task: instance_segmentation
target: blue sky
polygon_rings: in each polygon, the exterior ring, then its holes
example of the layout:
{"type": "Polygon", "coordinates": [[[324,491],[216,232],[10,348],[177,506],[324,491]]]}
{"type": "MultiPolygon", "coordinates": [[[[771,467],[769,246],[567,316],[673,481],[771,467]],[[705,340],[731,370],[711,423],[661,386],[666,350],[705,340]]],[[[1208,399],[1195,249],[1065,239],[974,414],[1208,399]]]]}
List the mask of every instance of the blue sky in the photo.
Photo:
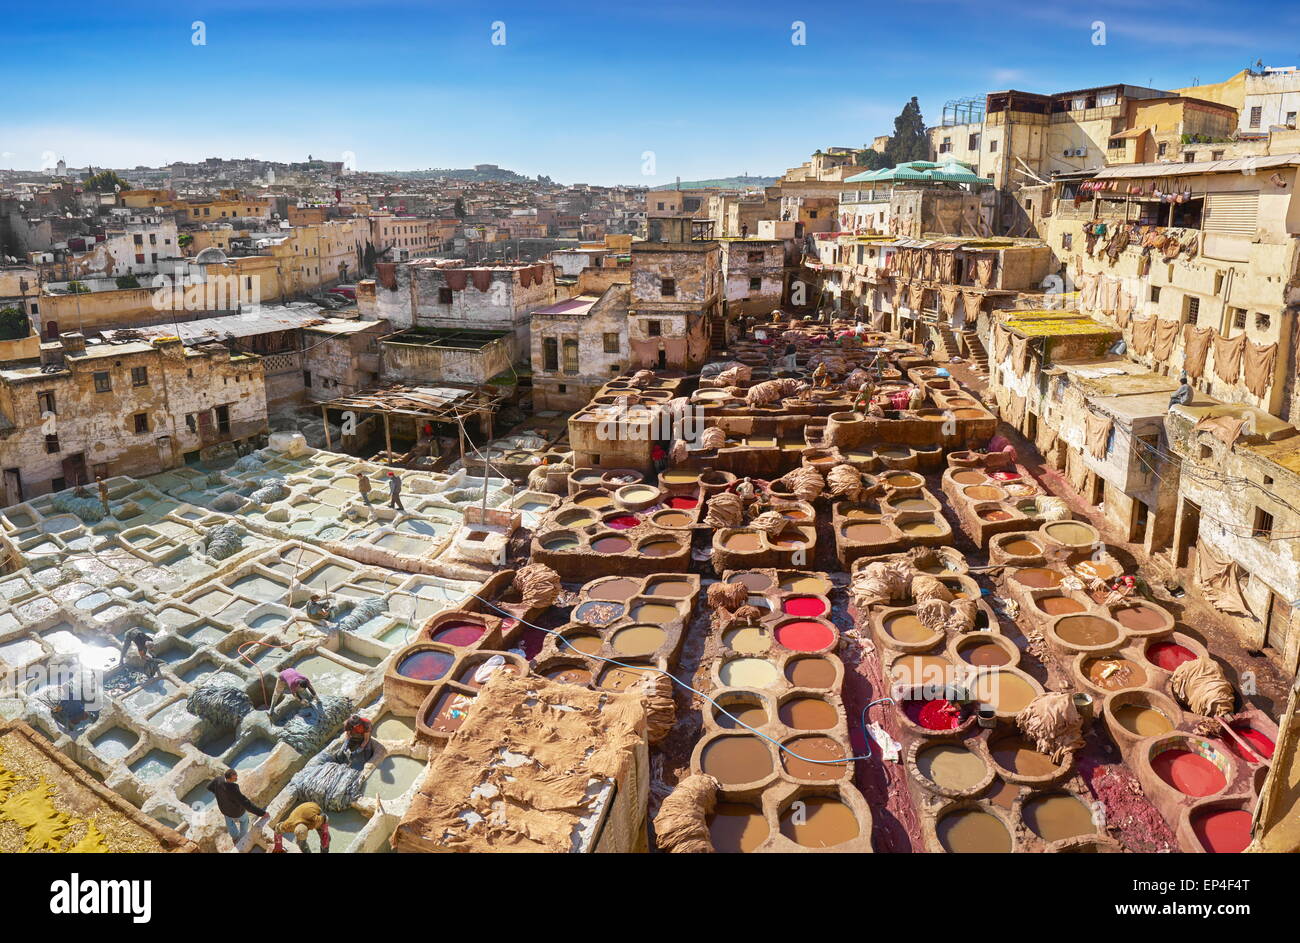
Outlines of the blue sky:
{"type": "Polygon", "coordinates": [[[7,4],[0,72],[0,167],[36,168],[49,151],[75,165],[130,166],[217,156],[290,160],[351,154],[362,171],[462,166],[485,162],[566,182],[651,184],[740,173],[779,174],[822,145],[859,146],[887,132],[905,100],[916,94],[928,123],[938,123],[944,101],[1007,87],[1050,93],[1118,81],[1167,88],[1221,80],[1260,58],[1267,65],[1300,64],[1300,6],[1280,2],[1195,0],[1072,2],[1059,8],[1016,0],[907,0],[885,4],[760,0],[513,3],[365,2],[242,0],[166,3],[118,0],[112,4],[73,4],[51,17],[49,6],[7,4]],[[191,23],[203,21],[207,45],[193,45],[191,23]],[[806,45],[790,42],[795,21],[805,23],[806,45]],[[491,43],[495,21],[505,23],[505,45],[491,43]],[[1095,21],[1105,23],[1105,46],[1092,43],[1095,21]],[[643,174],[643,153],[654,153],[654,174],[643,174]]]}

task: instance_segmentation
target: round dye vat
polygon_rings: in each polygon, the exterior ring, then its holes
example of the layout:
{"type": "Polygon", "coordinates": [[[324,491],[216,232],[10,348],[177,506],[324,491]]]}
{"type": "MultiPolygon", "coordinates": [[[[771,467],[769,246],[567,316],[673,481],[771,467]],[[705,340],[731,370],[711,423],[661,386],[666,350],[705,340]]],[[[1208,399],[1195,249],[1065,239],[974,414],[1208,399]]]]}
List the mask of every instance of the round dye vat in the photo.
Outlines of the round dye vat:
{"type": "Polygon", "coordinates": [[[915,614],[908,612],[891,614],[882,620],[882,626],[885,632],[892,638],[900,642],[908,644],[921,643],[932,639],[938,634],[921,623],[915,614]]]}
{"type": "Polygon", "coordinates": [[[766,630],[756,627],[746,626],[727,630],[722,637],[723,644],[738,653],[756,655],[765,653],[770,650],[772,642],[770,634],[766,630]]]}
{"type": "Polygon", "coordinates": [[[1030,742],[1019,736],[1007,736],[991,742],[989,746],[990,752],[996,764],[1011,773],[1026,777],[1042,777],[1056,774],[1061,768],[1052,762],[1050,757],[1036,750],[1030,742]]]}
{"type": "Polygon", "coordinates": [[[780,589],[785,592],[799,593],[824,596],[829,593],[832,588],[830,581],[819,577],[798,576],[783,579],[780,584],[780,589]]]}
{"type": "MultiPolygon", "coordinates": [[[[918,487],[924,484],[924,479],[917,475],[904,472],[905,473],[887,474],[881,477],[883,482],[887,487],[894,489],[904,489],[918,487]]],[[[885,457],[905,457],[906,453],[895,456],[891,456],[889,452],[883,451],[878,453],[885,457]]]]}
{"type": "Polygon", "coordinates": [[[1071,567],[1078,576],[1086,581],[1095,579],[1108,580],[1117,575],[1120,571],[1118,566],[1103,560],[1094,560],[1089,558],[1071,563],[1071,567]]]}
{"type": "Polygon", "coordinates": [[[830,627],[820,622],[801,620],[782,624],[777,628],[775,634],[777,641],[787,649],[800,652],[820,651],[835,642],[835,633],[830,627]]]}
{"type": "Polygon", "coordinates": [[[977,754],[962,746],[951,744],[940,744],[923,749],[917,754],[916,763],[921,774],[942,788],[957,792],[969,790],[979,785],[988,773],[984,762],[977,754]]]}
{"type": "Polygon", "coordinates": [[[686,527],[693,523],[694,518],[683,511],[668,510],[657,513],[653,518],[654,522],[658,525],[664,527],[686,527]]]}
{"type": "Polygon", "coordinates": [[[549,670],[545,673],[546,677],[557,682],[584,685],[588,684],[592,681],[593,675],[589,669],[577,666],[565,666],[549,670]]]}
{"type": "Polygon", "coordinates": [[[922,520],[896,524],[903,533],[915,537],[941,536],[945,530],[932,520],[922,520]]]}
{"type": "Polygon", "coordinates": [[[678,510],[692,510],[697,508],[699,503],[696,498],[685,496],[672,496],[667,503],[669,507],[678,510]]]}
{"type": "Polygon", "coordinates": [[[541,543],[541,546],[544,550],[556,552],[565,551],[576,549],[579,545],[579,541],[575,536],[567,535],[562,535],[548,538],[541,543]]]}
{"type": "Polygon", "coordinates": [[[635,621],[644,623],[663,624],[672,622],[679,619],[681,615],[676,606],[660,603],[642,603],[633,607],[629,613],[629,617],[635,621]]]}
{"type": "Polygon", "coordinates": [[[574,527],[582,527],[595,523],[597,519],[594,513],[584,509],[568,511],[556,517],[557,522],[565,526],[574,527]]]}
{"type": "Polygon", "coordinates": [[[782,813],[780,819],[780,832],[787,838],[804,847],[819,848],[832,847],[858,837],[860,828],[852,809],[836,798],[820,796],[801,797],[782,813]]]}
{"type": "Polygon", "coordinates": [[[631,548],[631,542],[622,536],[607,536],[595,540],[592,544],[592,549],[598,552],[608,554],[616,554],[625,552],[631,548]]]}
{"type": "Polygon", "coordinates": [[[886,542],[893,539],[893,533],[888,526],[878,523],[857,522],[845,525],[841,531],[842,535],[851,540],[869,544],[886,542]]]}
{"type": "Polygon", "coordinates": [[[827,658],[794,658],[785,665],[785,676],[792,686],[802,688],[826,689],[831,687],[835,682],[837,675],[836,666],[827,658]]]}
{"type": "Polygon", "coordinates": [[[729,582],[742,584],[751,592],[762,592],[770,588],[773,584],[773,580],[765,574],[757,572],[745,572],[733,576],[729,582]]]}
{"type": "Polygon", "coordinates": [[[1030,703],[1039,693],[1029,681],[1009,671],[1001,670],[980,673],[975,685],[980,699],[994,708],[998,713],[1007,714],[1017,713],[1030,703]]]}
{"type": "Polygon", "coordinates": [[[1062,580],[1061,574],[1051,569],[1036,567],[1019,569],[1012,574],[1011,578],[1023,585],[1032,589],[1049,589],[1058,587],[1062,580]]]}
{"type": "Polygon", "coordinates": [[[781,722],[792,729],[805,730],[823,730],[835,727],[839,720],[839,712],[828,702],[819,698],[807,697],[795,697],[779,705],[778,714],[781,722]]]}
{"type": "Polygon", "coordinates": [[[479,640],[487,631],[486,626],[480,623],[465,621],[455,621],[439,624],[433,631],[432,640],[438,642],[456,647],[465,647],[479,640]]]}
{"type": "Polygon", "coordinates": [[[562,636],[557,645],[558,651],[573,650],[586,654],[593,654],[599,651],[602,645],[601,637],[593,634],[579,633],[571,635],[562,636]]]}
{"type": "Polygon", "coordinates": [[[1209,796],[1220,791],[1227,785],[1225,774],[1211,761],[1198,753],[1185,749],[1171,747],[1151,757],[1151,765],[1161,779],[1182,794],[1195,797],[1209,796]]]}
{"type": "Polygon", "coordinates": [[[913,497],[894,500],[889,502],[896,509],[900,511],[932,511],[936,510],[935,505],[926,499],[913,497]]]}
{"type": "Polygon", "coordinates": [[[699,481],[699,473],[685,470],[670,470],[665,472],[661,476],[661,480],[667,483],[678,484],[691,484],[699,481]]]}
{"type": "Polygon", "coordinates": [[[718,738],[705,746],[700,758],[702,771],[714,777],[726,787],[749,783],[767,778],[774,770],[770,749],[766,742],[750,735],[737,735],[718,738]]]}
{"type": "Polygon", "coordinates": [[[778,678],[776,666],[766,659],[754,657],[742,657],[725,661],[718,671],[722,683],[730,687],[747,687],[766,688],[774,685],[778,678]]]}
{"type": "Polygon", "coordinates": [[[1081,602],[1063,595],[1048,595],[1036,599],[1035,603],[1038,608],[1049,615],[1056,616],[1086,612],[1086,606],[1081,602]]]}
{"type": "Polygon", "coordinates": [[[659,597],[675,598],[679,599],[689,597],[693,591],[693,586],[689,581],[682,579],[663,579],[649,583],[644,595],[659,597]]]}
{"type": "Polygon", "coordinates": [[[601,509],[613,506],[612,499],[605,495],[602,494],[598,495],[591,495],[574,500],[574,504],[581,507],[596,509],[601,509]]]}
{"type": "Polygon", "coordinates": [[[746,604],[759,610],[763,613],[770,613],[772,606],[771,602],[766,596],[760,595],[749,595],[746,599],[746,604]]]}
{"type": "Polygon", "coordinates": [[[890,670],[891,678],[897,684],[904,687],[928,686],[937,688],[946,686],[951,683],[953,676],[953,666],[947,658],[937,655],[906,655],[893,662],[890,670]]]}
{"type": "Polygon", "coordinates": [[[1209,853],[1229,853],[1234,854],[1243,852],[1250,844],[1252,815],[1249,811],[1226,809],[1207,809],[1193,814],[1191,821],[1193,831],[1203,848],[1209,853]]]}
{"type": "Polygon", "coordinates": [[[1023,806],[1022,817],[1028,828],[1044,841],[1051,842],[1093,834],[1098,831],[1090,809],[1076,797],[1066,792],[1032,797],[1023,806]]]}
{"type": "Polygon", "coordinates": [[[1146,650],[1147,660],[1161,669],[1172,672],[1180,665],[1186,662],[1196,660],[1198,656],[1194,651],[1176,642],[1166,640],[1151,643],[1146,650]]]}
{"type": "Polygon", "coordinates": [[[1076,522],[1066,521],[1059,521],[1046,525],[1043,529],[1045,534],[1058,543],[1064,546],[1085,546],[1097,543],[1098,535],[1095,529],[1088,525],[1076,522]]]}
{"type": "Polygon", "coordinates": [[[823,600],[814,596],[795,596],[787,598],[782,601],[782,611],[788,615],[806,617],[818,617],[824,615],[828,608],[827,603],[823,600]]]}
{"type": "Polygon", "coordinates": [[[746,701],[733,701],[722,702],[721,709],[715,707],[713,715],[716,723],[724,729],[738,729],[740,723],[753,728],[759,728],[765,726],[769,720],[767,712],[761,703],[746,701]]]}
{"type": "MultiPolygon", "coordinates": [[[[659,489],[646,485],[633,485],[620,488],[616,493],[617,499],[630,503],[641,503],[655,501],[659,496],[659,489]]],[[[667,478],[677,484],[677,481],[693,481],[694,477],[687,479],[679,479],[667,478]]]]}
{"type": "Polygon", "coordinates": [[[955,730],[963,720],[961,708],[949,701],[941,699],[931,700],[910,700],[903,703],[902,708],[904,713],[912,722],[925,729],[932,730],[955,730]]]}
{"type": "Polygon", "coordinates": [[[949,853],[1009,853],[1012,849],[1011,835],[1001,820],[992,814],[976,809],[959,809],[943,816],[936,824],[936,833],[942,847],[949,853]]]}
{"type": "Polygon", "coordinates": [[[628,578],[615,578],[591,586],[587,592],[588,598],[620,602],[625,601],[640,589],[640,580],[628,578]]]}
{"type": "Polygon", "coordinates": [[[1096,687],[1109,691],[1113,691],[1144,686],[1147,681],[1147,673],[1135,663],[1120,656],[1105,656],[1089,659],[1082,664],[1083,675],[1096,687]]]}
{"type": "Polygon", "coordinates": [[[640,656],[652,654],[662,646],[667,638],[667,634],[663,628],[657,625],[633,625],[616,631],[610,638],[611,647],[618,654],[628,656],[640,656]]]}
{"type": "MultiPolygon", "coordinates": [[[[1267,760],[1274,756],[1275,744],[1273,740],[1261,731],[1254,728],[1247,723],[1231,724],[1232,730],[1257,754],[1267,760]]],[[[1258,763],[1258,758],[1252,755],[1232,738],[1225,735],[1223,739],[1231,751],[1242,759],[1252,763],[1258,763]]]]}
{"type": "Polygon", "coordinates": [[[596,685],[601,689],[619,691],[625,690],[643,681],[648,673],[648,669],[629,668],[611,665],[606,667],[602,672],[596,685]]]}
{"type": "Polygon", "coordinates": [[[806,522],[811,520],[810,514],[799,508],[790,508],[779,511],[785,519],[797,522],[806,522]]]}
{"type": "Polygon", "coordinates": [[[845,519],[852,520],[880,521],[882,515],[878,510],[865,507],[847,507],[842,510],[842,515],[845,519]]]}
{"type": "Polygon", "coordinates": [[[767,839],[770,833],[768,822],[759,808],[748,804],[730,803],[718,803],[707,821],[712,846],[716,853],[741,853],[752,852],[767,839]]]}
{"type": "Polygon", "coordinates": [[[1006,499],[1006,492],[995,486],[986,484],[970,486],[963,488],[963,493],[968,499],[976,501],[1001,501],[1006,499]]]}
{"type": "Polygon", "coordinates": [[[796,537],[784,536],[769,540],[773,547],[780,549],[792,549],[806,546],[812,538],[811,534],[801,529],[800,536],[796,537]]]}
{"type": "Polygon", "coordinates": [[[643,544],[639,548],[638,552],[644,556],[651,557],[664,557],[676,554],[683,548],[677,541],[666,539],[660,540],[653,540],[643,544]]]}
{"type": "Polygon", "coordinates": [[[986,522],[993,523],[998,523],[1012,519],[1012,514],[1007,511],[999,509],[992,509],[979,512],[980,519],[986,522]]]}
{"type": "Polygon", "coordinates": [[[1126,730],[1139,737],[1157,736],[1173,730],[1173,724],[1163,712],[1153,707],[1137,703],[1131,703],[1118,706],[1113,713],[1115,721],[1126,730]]]}
{"type": "Polygon", "coordinates": [[[1157,630],[1166,626],[1167,622],[1164,613],[1151,607],[1140,604],[1120,607],[1112,609],[1112,617],[1127,629],[1137,632],[1147,632],[1157,630]]]}
{"type": "Polygon", "coordinates": [[[1060,640],[1067,644],[1079,647],[1093,647],[1110,644],[1119,640],[1120,630],[1108,620],[1090,615],[1071,615],[1060,619],[1054,626],[1054,631],[1060,640]]]}
{"type": "Polygon", "coordinates": [[[959,648],[959,656],[967,663],[977,667],[1000,667],[1011,663],[1012,657],[1004,647],[992,641],[980,641],[959,648]]]}
{"type": "Polygon", "coordinates": [[[983,473],[975,470],[966,470],[954,473],[951,477],[954,482],[960,485],[980,485],[985,484],[988,480],[987,476],[983,473]]]}
{"type": "Polygon", "coordinates": [[[403,659],[397,666],[397,673],[405,677],[423,681],[434,681],[444,676],[456,658],[450,653],[431,650],[424,650],[412,653],[403,659]]]}
{"type": "Polygon", "coordinates": [[[1034,541],[1024,538],[1014,538],[1001,543],[1002,550],[1009,555],[1027,557],[1039,556],[1042,552],[1042,548],[1034,541]]]}
{"type": "Polygon", "coordinates": [[[617,514],[606,519],[604,523],[609,527],[616,530],[622,530],[629,529],[638,525],[642,521],[639,517],[633,514],[617,514]]]}
{"type": "Polygon", "coordinates": [[[796,779],[823,782],[841,779],[851,764],[830,761],[844,760],[847,755],[845,748],[837,741],[829,737],[819,736],[808,736],[787,741],[784,745],[787,749],[781,752],[782,764],[787,773],[796,779]]]}
{"type": "Polygon", "coordinates": [[[591,600],[578,606],[574,612],[574,620],[600,626],[608,625],[623,615],[624,609],[623,604],[602,600],[591,600]]]}

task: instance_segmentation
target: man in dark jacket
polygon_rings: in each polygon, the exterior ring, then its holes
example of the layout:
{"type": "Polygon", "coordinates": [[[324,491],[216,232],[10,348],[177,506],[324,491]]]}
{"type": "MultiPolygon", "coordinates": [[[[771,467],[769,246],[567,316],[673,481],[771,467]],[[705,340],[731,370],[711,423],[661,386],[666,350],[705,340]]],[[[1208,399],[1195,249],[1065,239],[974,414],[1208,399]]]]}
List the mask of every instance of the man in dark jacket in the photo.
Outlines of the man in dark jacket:
{"type": "Polygon", "coordinates": [[[238,774],[233,768],[227,770],[223,776],[215,778],[209,783],[208,789],[215,795],[218,807],[225,818],[229,834],[236,844],[243,838],[247,828],[247,812],[253,812],[260,819],[268,817],[268,812],[254,803],[242,793],[238,785],[238,774]]]}

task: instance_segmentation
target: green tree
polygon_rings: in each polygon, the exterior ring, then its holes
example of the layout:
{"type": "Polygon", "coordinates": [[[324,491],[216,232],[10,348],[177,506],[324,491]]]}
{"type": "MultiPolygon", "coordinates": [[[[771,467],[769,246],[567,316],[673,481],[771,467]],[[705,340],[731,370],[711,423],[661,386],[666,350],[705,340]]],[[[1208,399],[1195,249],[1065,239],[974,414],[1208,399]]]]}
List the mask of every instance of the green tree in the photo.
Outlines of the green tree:
{"type": "Polygon", "coordinates": [[[10,305],[0,309],[0,340],[20,339],[28,336],[30,330],[27,317],[16,307],[10,305]]]}
{"type": "Polygon", "coordinates": [[[133,275],[124,275],[116,277],[116,286],[120,289],[134,289],[141,288],[138,279],[133,275]]]}
{"type": "Polygon", "coordinates": [[[913,96],[894,120],[895,131],[886,145],[885,156],[890,166],[896,166],[909,161],[926,159],[929,147],[924,121],[922,116],[917,97],[913,96]]]}
{"type": "Polygon", "coordinates": [[[90,293],[91,289],[79,281],[73,281],[67,283],[67,291],[72,294],[90,293]]]}
{"type": "Polygon", "coordinates": [[[103,193],[113,192],[116,186],[122,191],[131,190],[130,184],[121,178],[114,171],[106,170],[85,179],[83,186],[85,190],[103,193]]]}
{"type": "Polygon", "coordinates": [[[457,197],[454,204],[454,213],[457,217],[462,219],[466,217],[466,211],[463,199],[459,197],[457,197]]]}

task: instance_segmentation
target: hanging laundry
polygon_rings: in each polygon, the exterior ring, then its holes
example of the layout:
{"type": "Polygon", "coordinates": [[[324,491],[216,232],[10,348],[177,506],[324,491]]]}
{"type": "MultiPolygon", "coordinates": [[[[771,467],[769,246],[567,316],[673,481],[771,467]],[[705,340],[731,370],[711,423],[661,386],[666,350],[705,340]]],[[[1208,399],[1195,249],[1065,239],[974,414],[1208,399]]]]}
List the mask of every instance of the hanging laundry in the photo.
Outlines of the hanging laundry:
{"type": "Polygon", "coordinates": [[[1180,325],[1178,321],[1170,319],[1163,319],[1156,317],[1153,352],[1155,359],[1159,362],[1168,362],[1172,354],[1180,325]]]}
{"type": "Polygon", "coordinates": [[[1278,349],[1278,344],[1260,345],[1250,342],[1244,347],[1244,361],[1245,385],[1252,394],[1262,400],[1272,384],[1278,349]]]}
{"type": "Polygon", "coordinates": [[[1214,354],[1214,369],[1219,378],[1230,383],[1236,383],[1240,374],[1243,353],[1247,337],[1243,334],[1230,338],[1225,338],[1216,333],[1212,339],[1214,354]]]}
{"type": "Polygon", "coordinates": [[[1184,327],[1184,370],[1190,378],[1198,379],[1204,374],[1204,369],[1213,332],[1208,328],[1198,328],[1186,323],[1184,327]]]}

